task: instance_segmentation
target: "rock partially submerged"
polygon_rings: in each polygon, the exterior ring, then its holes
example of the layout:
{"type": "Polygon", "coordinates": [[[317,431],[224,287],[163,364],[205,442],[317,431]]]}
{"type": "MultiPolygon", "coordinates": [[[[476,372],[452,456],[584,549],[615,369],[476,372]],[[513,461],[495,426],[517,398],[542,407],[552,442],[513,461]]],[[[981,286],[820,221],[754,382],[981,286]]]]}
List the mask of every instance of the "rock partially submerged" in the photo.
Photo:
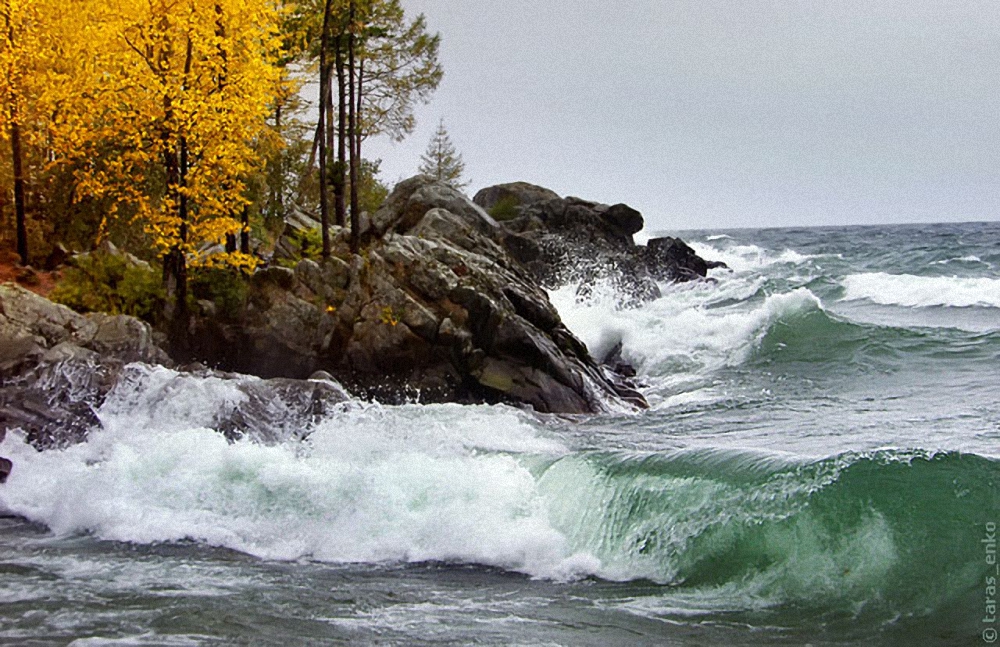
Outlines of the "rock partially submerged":
{"type": "Polygon", "coordinates": [[[725,265],[704,261],[679,238],[654,238],[644,246],[635,244],[633,236],[644,228],[644,220],[640,212],[624,204],[607,205],[571,197],[563,198],[545,188],[519,182],[488,187],[476,193],[474,202],[503,220],[504,232],[503,243],[509,253],[523,263],[544,287],[554,288],[572,281],[589,285],[599,279],[610,279],[628,301],[642,301],[660,297],[657,281],[680,282],[705,278],[709,269],[725,265]]]}
{"type": "MultiPolygon", "coordinates": [[[[348,231],[333,227],[334,255],[321,261],[302,260],[289,267],[274,265],[258,270],[251,280],[247,303],[240,311],[221,314],[206,304],[191,323],[191,358],[264,380],[220,372],[203,374],[236,385],[241,405],[220,413],[210,424],[232,439],[247,434],[266,442],[280,440],[267,430],[281,428],[283,419],[301,430],[349,400],[347,393],[333,380],[306,380],[317,371],[326,371],[358,393],[391,402],[410,399],[426,402],[501,402],[528,405],[541,412],[584,413],[647,406],[630,379],[635,373],[617,350],[598,363],[563,323],[543,287],[553,287],[573,276],[588,279],[611,274],[635,300],[657,296],[657,281],[681,281],[704,277],[711,266],[679,239],[661,237],[639,247],[632,238],[643,226],[642,214],[624,204],[604,205],[559,195],[524,182],[481,190],[474,201],[429,177],[419,176],[400,183],[377,213],[363,219],[366,245],[361,255],[350,254],[348,231]]],[[[149,326],[128,316],[80,315],[14,286],[0,286],[0,431],[19,427],[38,448],[77,442],[99,423],[96,412],[110,392],[131,374],[124,369],[131,363],[172,365],[149,326]]],[[[316,226],[305,214],[286,232],[287,246],[316,226]]],[[[282,247],[275,256],[287,264],[297,251],[282,247]]]]}
{"type": "Polygon", "coordinates": [[[316,370],[327,370],[354,390],[385,400],[527,403],[540,412],[579,413],[602,411],[618,407],[645,406],[643,398],[625,379],[598,365],[581,342],[566,328],[545,293],[522,264],[509,255],[503,245],[507,232],[482,209],[459,192],[422,175],[400,183],[367,225],[371,246],[347,263],[346,232],[335,229],[336,255],[321,262],[303,260],[293,269],[273,267],[259,271],[254,277],[249,305],[238,321],[228,324],[203,319],[197,323],[198,354],[231,370],[267,376],[302,377],[316,370]]]}
{"type": "MultiPolygon", "coordinates": [[[[111,397],[127,407],[138,406],[137,397],[153,417],[159,404],[175,414],[174,398],[187,381],[197,391],[208,381],[226,385],[233,397],[213,401],[211,415],[196,424],[216,429],[232,441],[247,436],[259,442],[272,443],[307,435],[316,423],[352,402],[349,394],[327,375],[317,375],[308,380],[262,379],[245,375],[228,374],[196,366],[172,371],[173,361],[157,344],[157,336],[147,324],[131,317],[97,314],[81,315],[14,285],[0,284],[0,443],[9,430],[20,429],[28,442],[38,449],[65,447],[83,441],[102,424],[97,414],[111,397]]],[[[0,483],[5,482],[13,467],[10,460],[0,457],[0,483]]]]}
{"type": "Polygon", "coordinates": [[[94,409],[114,383],[118,372],[129,362],[171,363],[169,356],[161,349],[149,325],[131,317],[100,314],[81,315],[13,284],[0,285],[0,430],[19,428],[25,432],[29,441],[40,448],[80,441],[96,422],[94,409]]]}

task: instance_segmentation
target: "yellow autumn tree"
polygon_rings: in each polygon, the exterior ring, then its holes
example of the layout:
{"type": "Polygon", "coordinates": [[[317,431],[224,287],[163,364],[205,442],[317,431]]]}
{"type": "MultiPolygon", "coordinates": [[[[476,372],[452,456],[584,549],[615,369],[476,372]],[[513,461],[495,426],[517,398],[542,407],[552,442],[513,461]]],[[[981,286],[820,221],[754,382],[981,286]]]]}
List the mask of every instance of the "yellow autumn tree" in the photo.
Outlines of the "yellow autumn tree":
{"type": "MultiPolygon", "coordinates": [[[[22,264],[28,264],[28,248],[26,222],[26,188],[29,172],[26,161],[26,149],[38,143],[42,130],[35,107],[40,88],[39,77],[51,60],[51,51],[47,46],[45,37],[47,28],[43,21],[45,14],[43,3],[32,0],[0,0],[0,102],[0,140],[5,146],[4,156],[9,164],[9,186],[3,186],[4,193],[12,196],[15,215],[16,245],[22,264]]],[[[0,203],[11,204],[5,194],[0,203]]]]}
{"type": "Polygon", "coordinates": [[[186,317],[187,271],[190,266],[223,265],[250,268],[256,263],[251,255],[218,247],[244,227],[239,218],[247,206],[246,179],[261,164],[254,147],[268,134],[266,118],[278,87],[279,74],[272,58],[277,48],[277,9],[271,0],[71,0],[65,13],[77,12],[76,25],[87,25],[82,34],[70,35],[62,59],[69,62],[60,82],[53,82],[46,102],[53,107],[52,135],[61,161],[74,165],[80,195],[114,198],[109,217],[129,217],[143,224],[164,261],[169,293],[175,296],[174,319],[182,326],[186,317]]]}

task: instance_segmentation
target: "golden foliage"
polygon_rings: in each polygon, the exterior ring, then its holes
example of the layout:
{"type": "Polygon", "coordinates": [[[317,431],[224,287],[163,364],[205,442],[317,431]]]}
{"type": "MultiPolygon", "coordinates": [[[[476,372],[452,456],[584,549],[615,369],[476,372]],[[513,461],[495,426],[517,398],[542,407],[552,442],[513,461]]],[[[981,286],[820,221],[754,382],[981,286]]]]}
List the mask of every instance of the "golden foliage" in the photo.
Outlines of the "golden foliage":
{"type": "Polygon", "coordinates": [[[280,43],[276,32],[278,12],[271,0],[49,0],[60,8],[51,24],[51,41],[58,50],[40,101],[51,117],[50,131],[55,163],[73,164],[79,194],[93,198],[113,198],[110,218],[126,214],[142,223],[162,255],[179,249],[192,265],[253,267],[255,260],[248,255],[206,251],[242,230],[238,216],[247,205],[246,179],[260,168],[256,148],[268,135],[266,116],[281,86],[275,59],[280,43]]]}

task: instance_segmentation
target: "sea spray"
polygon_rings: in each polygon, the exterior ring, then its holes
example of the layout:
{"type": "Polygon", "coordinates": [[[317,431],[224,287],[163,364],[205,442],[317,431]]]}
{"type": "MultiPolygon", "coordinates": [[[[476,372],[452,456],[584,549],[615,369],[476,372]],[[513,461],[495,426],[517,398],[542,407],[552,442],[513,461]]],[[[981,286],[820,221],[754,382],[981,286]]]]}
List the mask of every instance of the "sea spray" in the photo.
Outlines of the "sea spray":
{"type": "Polygon", "coordinates": [[[591,575],[613,580],[642,579],[729,597],[738,591],[744,609],[793,603],[848,609],[860,601],[884,606],[886,612],[922,613],[965,593],[975,582],[975,546],[964,551],[954,545],[965,524],[971,526],[983,509],[1000,509],[998,462],[974,456],[897,452],[850,454],[808,463],[777,455],[733,451],[617,452],[578,451],[547,437],[515,411],[478,407],[463,421],[446,408],[412,406],[388,409],[373,407],[345,412],[320,424],[308,440],[266,446],[246,440],[230,442],[210,428],[120,428],[109,415],[109,430],[94,432],[88,442],[59,451],[36,452],[14,434],[1,446],[20,466],[0,494],[2,508],[46,525],[59,535],[89,533],[99,538],[147,544],[189,539],[270,559],[310,559],[337,563],[442,561],[496,566],[556,580],[591,575]]]}

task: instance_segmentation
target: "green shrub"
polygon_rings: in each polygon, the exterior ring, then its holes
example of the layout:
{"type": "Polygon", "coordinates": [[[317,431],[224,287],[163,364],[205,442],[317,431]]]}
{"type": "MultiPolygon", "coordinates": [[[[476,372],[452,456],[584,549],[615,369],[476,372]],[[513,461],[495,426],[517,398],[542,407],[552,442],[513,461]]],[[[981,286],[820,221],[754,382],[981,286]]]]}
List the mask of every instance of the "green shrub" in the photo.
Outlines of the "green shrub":
{"type": "Polygon", "coordinates": [[[122,255],[94,252],[88,255],[76,257],[72,266],[66,268],[61,279],[50,295],[50,299],[80,312],[102,312],[110,314],[126,314],[140,318],[152,323],[162,310],[165,297],[161,274],[144,263],[136,263],[122,255]]]}
{"type": "Polygon", "coordinates": [[[210,300],[215,304],[219,315],[226,319],[236,319],[242,311],[247,301],[249,294],[249,287],[245,276],[238,270],[231,268],[202,268],[193,271],[189,282],[190,293],[194,299],[210,300]]]}
{"type": "Polygon", "coordinates": [[[302,258],[307,258],[316,259],[321,257],[323,248],[322,245],[322,231],[318,228],[310,228],[299,233],[297,237],[300,245],[302,258]]]}
{"type": "Polygon", "coordinates": [[[518,198],[512,195],[508,195],[500,199],[494,206],[489,209],[489,215],[499,222],[510,220],[521,214],[519,208],[520,202],[518,198]]]}

